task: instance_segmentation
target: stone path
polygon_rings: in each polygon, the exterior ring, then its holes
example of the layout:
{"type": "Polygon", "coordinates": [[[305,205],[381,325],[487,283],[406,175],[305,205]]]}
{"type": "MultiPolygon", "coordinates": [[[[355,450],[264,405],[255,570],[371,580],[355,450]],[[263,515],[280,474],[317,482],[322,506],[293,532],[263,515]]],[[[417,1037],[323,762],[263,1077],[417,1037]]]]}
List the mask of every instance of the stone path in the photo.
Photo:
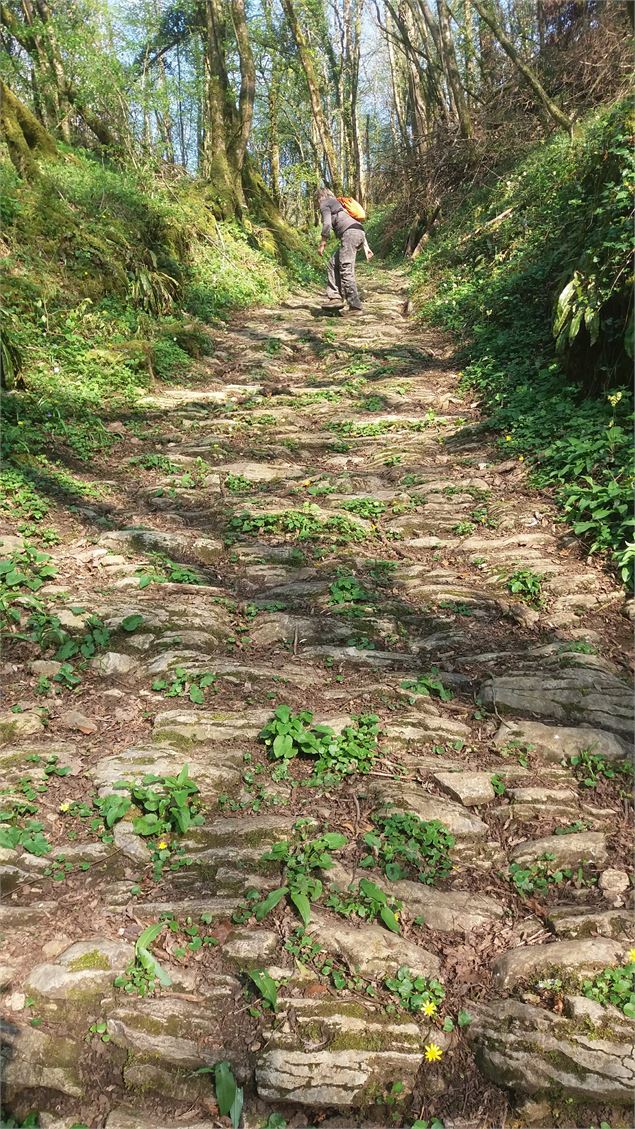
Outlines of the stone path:
{"type": "Polygon", "coordinates": [[[107,481],[107,501],[80,505],[63,544],[50,551],[59,575],[40,590],[71,638],[85,640],[94,615],[107,628],[76,689],[53,693],[60,660],[30,644],[8,644],[4,667],[15,679],[2,720],[4,800],[16,826],[36,817],[54,850],[39,856],[19,843],[2,848],[5,1105],[13,1112],[50,1111],[42,1125],[148,1129],[220,1125],[212,1074],[196,1072],[225,1059],[244,1092],[244,1126],[405,1124],[438,1116],[448,1129],[542,1125],[626,1125],[635,1071],[632,1018],[583,992],[605,968],[627,967],[632,935],[626,757],[633,725],[622,592],[558,521],[549,500],[531,490],[522,464],[505,459],[462,394],[448,342],[402,318],[403,276],[369,272],[366,315],[354,321],[322,316],[316,294],[301,294],[277,310],[255,311],[229,325],[191,387],[169,387],[147,398],[144,425],[127,418],[112,425],[119,442],[114,458],[92,478],[107,481]],[[136,807],[108,825],[108,797],[130,797],[117,783],[178,776],[185,764],[196,786],[193,825],[144,836],[135,831],[136,807]],[[260,733],[283,704],[295,715],[297,742],[281,740],[270,752],[311,748],[310,724],[329,725],[334,736],[313,735],[313,755],[271,758],[260,733]],[[171,982],[162,987],[134,953],[145,927],[162,922],[147,947],[171,982]],[[276,981],[276,1010],[267,1007],[250,972],[276,981]],[[283,885],[288,892],[267,915],[255,907],[283,885]]]}

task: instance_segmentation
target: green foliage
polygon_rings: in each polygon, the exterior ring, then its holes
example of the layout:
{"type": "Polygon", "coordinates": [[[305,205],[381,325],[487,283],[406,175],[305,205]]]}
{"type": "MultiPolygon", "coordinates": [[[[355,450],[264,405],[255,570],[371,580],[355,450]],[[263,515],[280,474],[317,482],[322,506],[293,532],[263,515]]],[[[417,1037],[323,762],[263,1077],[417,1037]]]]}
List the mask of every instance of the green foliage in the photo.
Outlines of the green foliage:
{"type": "Polygon", "coordinates": [[[380,867],[391,881],[410,877],[413,871],[420,882],[430,885],[447,877],[453,869],[451,853],[455,840],[444,824],[437,820],[425,821],[413,813],[394,811],[374,814],[373,820],[376,830],[365,834],[363,838],[364,844],[371,849],[371,853],[363,856],[359,862],[362,867],[380,867]]]}
{"type": "Polygon", "coordinates": [[[607,968],[602,971],[593,979],[583,981],[582,988],[583,995],[604,1005],[612,1005],[619,1008],[629,1019],[635,1019],[635,961],[630,961],[626,965],[614,968],[607,968]]]}
{"type": "Polygon", "coordinates": [[[354,576],[339,576],[329,587],[329,597],[331,605],[337,606],[349,603],[367,603],[370,598],[370,594],[368,593],[354,576]]]}
{"type": "Polygon", "coordinates": [[[537,574],[529,568],[520,568],[507,577],[506,585],[511,594],[517,595],[526,602],[536,607],[542,606],[544,599],[542,589],[543,576],[537,574]]]}
{"type": "Polygon", "coordinates": [[[309,711],[302,711],[295,715],[287,705],[277,707],[272,718],[259,734],[273,759],[287,761],[299,755],[316,758],[310,782],[328,786],[347,774],[369,772],[378,754],[377,749],[378,719],[376,715],[361,715],[353,718],[353,724],[345,727],[339,736],[327,725],[313,725],[313,714],[309,711]]]}
{"type": "Polygon", "coordinates": [[[630,362],[632,333],[630,252],[633,167],[628,100],[589,116],[579,127],[573,143],[562,134],[540,144],[506,177],[498,178],[493,188],[475,190],[467,200],[461,193],[460,206],[437,238],[429,242],[413,269],[429,292],[431,276],[435,294],[423,307],[432,318],[462,334],[464,344],[464,383],[482,394],[506,453],[527,458],[537,485],[554,488],[565,515],[593,552],[610,554],[626,583],[632,582],[635,557],[633,543],[630,362]],[[550,335],[553,318],[557,341],[550,335]]]}
{"type": "Polygon", "coordinates": [[[127,994],[134,994],[143,997],[153,993],[157,981],[163,987],[169,987],[172,983],[170,976],[162,967],[150,948],[165,929],[165,921],[160,921],[152,924],[142,931],[135,943],[135,956],[128,966],[126,972],[116,977],[114,981],[115,986],[123,989],[127,994]]]}
{"type": "Polygon", "coordinates": [[[367,921],[380,920],[387,929],[396,934],[400,934],[399,915],[402,903],[388,895],[368,879],[362,878],[357,885],[353,884],[345,891],[332,890],[325,900],[326,906],[343,916],[357,916],[367,921]]]}
{"type": "Polygon", "coordinates": [[[519,894],[524,895],[530,895],[536,893],[546,893],[554,886],[561,886],[569,882],[574,882],[579,886],[594,884],[595,879],[588,876],[583,865],[574,868],[555,865],[555,855],[547,852],[540,859],[533,863],[521,864],[512,861],[508,869],[508,877],[519,894]]]}
{"type": "Polygon", "coordinates": [[[405,680],[400,683],[401,688],[407,690],[411,691],[415,694],[430,696],[437,696],[443,701],[448,701],[453,699],[454,695],[452,691],[444,686],[437,667],[433,667],[429,674],[421,675],[416,679],[409,679],[405,680]]]}
{"type": "Polygon", "coordinates": [[[440,981],[434,978],[430,979],[422,976],[417,976],[406,966],[401,966],[395,977],[389,977],[384,980],[385,987],[397,997],[401,1005],[407,1010],[417,1014],[427,1005],[433,1005],[435,1011],[445,997],[445,991],[440,981]]]}
{"type": "Polygon", "coordinates": [[[179,465],[171,460],[168,456],[153,452],[139,456],[135,456],[129,459],[129,465],[134,466],[138,466],[148,470],[159,470],[171,475],[178,474],[182,468],[179,465]]]}
{"type": "Polygon", "coordinates": [[[196,704],[203,704],[205,700],[205,691],[210,688],[216,689],[217,675],[207,672],[196,674],[188,672],[183,667],[177,667],[170,676],[157,678],[152,682],[151,689],[156,692],[162,692],[165,697],[182,697],[187,695],[190,701],[196,704]]]}
{"type": "Polygon", "coordinates": [[[318,508],[307,503],[302,510],[289,510],[278,513],[249,514],[244,513],[233,516],[227,523],[227,535],[230,543],[236,535],[263,535],[284,534],[292,537],[300,542],[323,539],[333,544],[344,544],[366,540],[368,533],[355,522],[342,515],[333,515],[323,518],[318,508]]]}
{"type": "Polygon", "coordinates": [[[259,922],[284,898],[288,898],[299,914],[305,926],[311,921],[311,903],[318,900],[323,892],[323,882],[314,872],[331,869],[334,863],[331,851],[343,848],[347,842],[345,836],[333,832],[325,833],[314,840],[308,838],[307,821],[297,821],[295,826],[300,840],[295,845],[287,840],[275,843],[269,851],[262,856],[262,861],[276,861],[284,866],[284,885],[271,891],[264,900],[254,905],[254,915],[259,922]]]}
{"type": "Polygon", "coordinates": [[[248,972],[248,976],[258,990],[261,996],[274,1012],[277,1010],[278,993],[276,982],[266,971],[254,969],[248,972]]]}
{"type": "Polygon", "coordinates": [[[341,503],[343,508],[364,518],[372,520],[377,520],[385,512],[386,506],[383,502],[370,498],[354,498],[341,503]]]}
{"type": "Polygon", "coordinates": [[[583,787],[596,789],[605,780],[627,782],[633,775],[633,764],[627,760],[611,762],[600,754],[593,753],[589,750],[581,750],[580,753],[574,754],[569,758],[569,763],[573,768],[583,787]]]}
{"type": "Polygon", "coordinates": [[[199,571],[173,561],[159,553],[150,553],[149,558],[152,566],[142,565],[135,571],[139,577],[139,587],[143,589],[154,583],[175,583],[197,585],[202,585],[204,581],[199,571]]]}
{"type": "Polygon", "coordinates": [[[244,493],[252,491],[255,484],[242,475],[236,475],[229,473],[224,480],[224,487],[233,493],[244,493]]]}
{"type": "Polygon", "coordinates": [[[144,837],[186,833],[191,826],[200,826],[203,822],[198,799],[199,788],[189,775],[187,763],[177,776],[158,776],[154,774],[146,774],[140,782],[120,782],[115,785],[118,791],[126,790],[130,797],[107,796],[97,800],[97,805],[104,816],[107,826],[111,826],[125,815],[132,804],[142,813],[131,822],[135,833],[144,837]]]}
{"type": "Polygon", "coordinates": [[[46,165],[37,181],[18,181],[6,156],[0,162],[0,184],[8,186],[2,197],[5,268],[2,308],[2,354],[4,375],[11,392],[3,406],[3,475],[15,475],[27,488],[33,480],[32,468],[20,460],[52,449],[85,461],[121,442],[106,426],[115,411],[125,409],[128,416],[154,376],[166,381],[187,375],[193,367],[191,358],[210,352],[209,336],[202,321],[215,321],[230,309],[282,297],[290,275],[307,274],[297,254],[284,270],[274,254],[257,249],[253,237],[237,224],[218,224],[209,209],[208,186],[183,176],[174,184],[142,167],[134,171],[75,150],[71,159],[46,165]],[[25,386],[15,386],[18,372],[25,386]]]}
{"type": "Polygon", "coordinates": [[[24,851],[37,857],[42,857],[49,854],[53,849],[43,832],[45,826],[41,821],[33,819],[27,819],[23,826],[19,826],[15,823],[8,822],[12,819],[12,813],[0,811],[0,847],[13,850],[20,846],[24,851]]]}

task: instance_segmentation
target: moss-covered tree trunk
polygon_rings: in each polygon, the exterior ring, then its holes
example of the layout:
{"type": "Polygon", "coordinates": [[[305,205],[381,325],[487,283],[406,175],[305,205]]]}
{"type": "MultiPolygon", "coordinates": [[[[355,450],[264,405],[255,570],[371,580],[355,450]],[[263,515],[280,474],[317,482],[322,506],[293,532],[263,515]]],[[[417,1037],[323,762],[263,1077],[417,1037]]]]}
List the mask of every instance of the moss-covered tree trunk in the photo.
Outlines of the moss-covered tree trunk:
{"type": "Polygon", "coordinates": [[[0,121],[3,136],[12,162],[20,176],[26,179],[34,179],[38,174],[38,158],[54,158],[58,155],[55,141],[27,106],[18,99],[4,82],[0,80],[0,121]]]}

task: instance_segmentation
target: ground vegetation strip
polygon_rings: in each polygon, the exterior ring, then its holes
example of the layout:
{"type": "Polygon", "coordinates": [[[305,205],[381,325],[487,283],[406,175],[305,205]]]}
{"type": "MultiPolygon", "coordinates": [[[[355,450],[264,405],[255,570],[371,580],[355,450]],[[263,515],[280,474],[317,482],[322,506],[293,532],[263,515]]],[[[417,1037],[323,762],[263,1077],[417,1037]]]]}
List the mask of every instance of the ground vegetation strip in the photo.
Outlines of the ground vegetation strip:
{"type": "Polygon", "coordinates": [[[363,277],[367,312],[352,326],[336,312],[323,317],[318,291],[308,289],[273,307],[235,314],[214,335],[214,354],[193,359],[186,379],[152,383],[130,409],[110,412],[104,429],[113,442],[80,461],[56,461],[66,485],[33,478],[29,496],[18,492],[2,538],[3,657],[12,682],[0,726],[3,787],[0,810],[7,1055],[4,1091],[7,1124],[24,1124],[31,1111],[113,1129],[179,1125],[185,1112],[203,1124],[321,1124],[337,1114],[347,1124],[500,1125],[511,1114],[528,1125],[539,1094],[545,1124],[626,1126],[633,1078],[627,1050],[635,1006],[629,884],[632,707],[627,666],[628,626],[621,587],[559,522],[550,496],[532,485],[524,465],[484,431],[455,366],[451,338],[402,315],[408,275],[382,267],[363,277]]]}

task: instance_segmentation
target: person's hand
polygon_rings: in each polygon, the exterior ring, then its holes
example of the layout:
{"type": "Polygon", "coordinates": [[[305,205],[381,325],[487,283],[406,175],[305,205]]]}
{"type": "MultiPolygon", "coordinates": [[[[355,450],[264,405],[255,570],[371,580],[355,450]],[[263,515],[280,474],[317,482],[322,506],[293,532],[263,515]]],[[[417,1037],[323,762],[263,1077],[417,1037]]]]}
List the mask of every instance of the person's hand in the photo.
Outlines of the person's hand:
{"type": "Polygon", "coordinates": [[[326,245],[326,241],[322,240],[319,245],[318,248],[318,253],[321,257],[323,255],[326,245]]]}

